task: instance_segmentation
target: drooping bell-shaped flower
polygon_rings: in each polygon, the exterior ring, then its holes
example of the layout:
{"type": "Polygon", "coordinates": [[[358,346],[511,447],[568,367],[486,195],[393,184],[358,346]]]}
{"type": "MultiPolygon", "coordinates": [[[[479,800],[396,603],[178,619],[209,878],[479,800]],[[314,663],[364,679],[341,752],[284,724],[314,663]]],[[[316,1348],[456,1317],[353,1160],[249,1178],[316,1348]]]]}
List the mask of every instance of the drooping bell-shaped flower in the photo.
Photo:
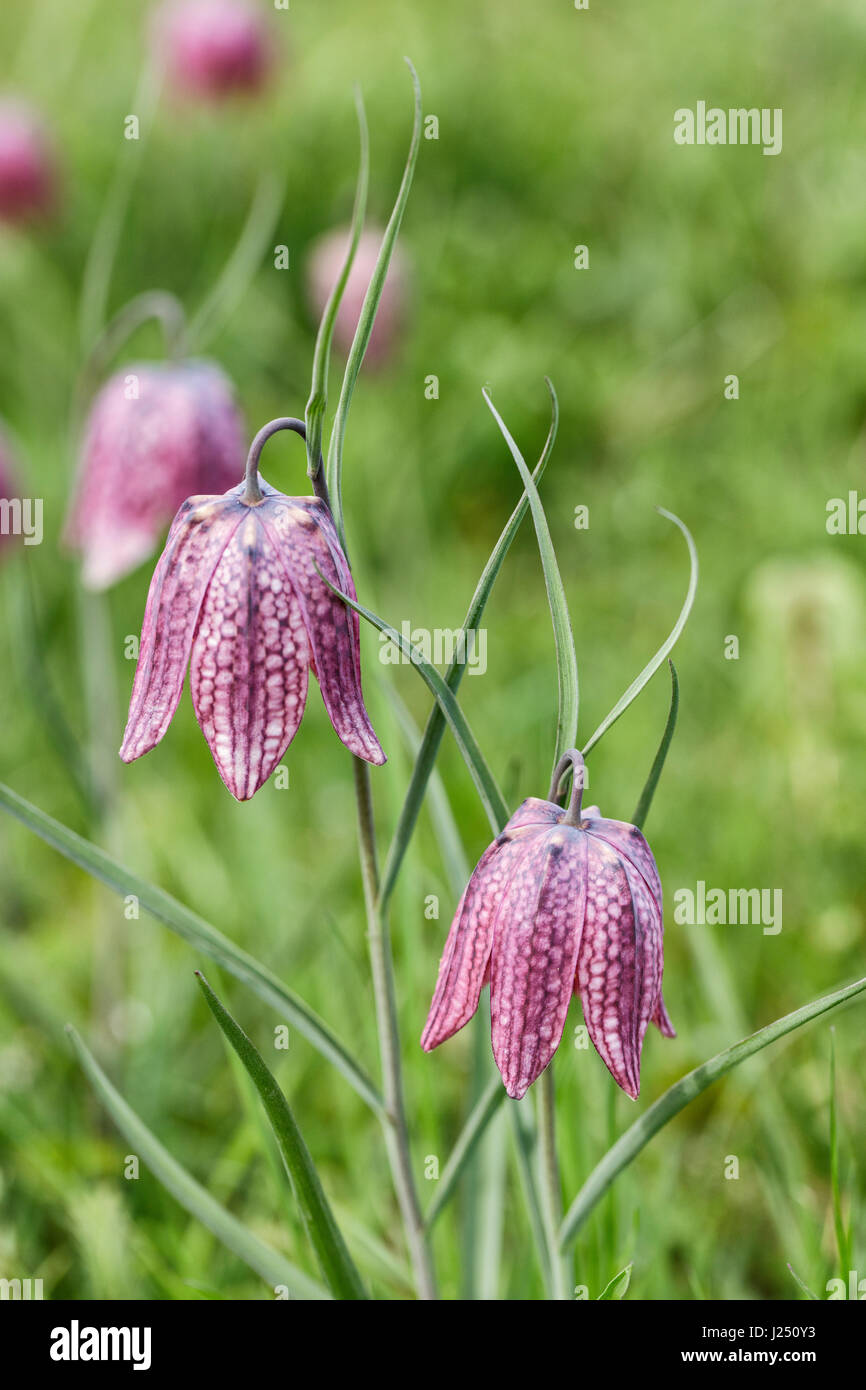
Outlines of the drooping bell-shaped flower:
{"type": "Polygon", "coordinates": [[[262,443],[279,428],[304,429],[300,421],[278,420],[262,428],[250,448],[245,481],[221,496],[192,496],[180,508],[153,576],[146,607],[128,721],[120,754],[128,763],[154,748],[164,735],[178,705],[187,665],[195,714],[225,785],[237,800],[248,800],[274,771],[298,730],[305,708],[310,667],[317,678],[331,723],[346,748],[373,765],[386,760],[368,717],[361,689],[358,617],[328,585],[355,599],[352,577],[328,507],[321,496],[289,497],[271,488],[256,471],[262,443]]]}
{"type": "Polygon", "coordinates": [[[509,1095],[519,1099],[547,1066],[560,1043],[572,994],[580,994],[588,1034],[617,1084],[633,1099],[639,1094],[641,1049],[650,1020],[668,1037],[675,1036],[662,999],[663,911],[661,883],[651,850],[637,826],[603,818],[596,806],[581,812],[584,771],[582,755],[571,750],[556,768],[549,800],[527,798],[477,864],[451,925],[421,1046],[429,1051],[452,1036],[475,1014],[483,985],[489,981],[494,1056],[509,1095]],[[570,761],[573,766],[572,797],[567,811],[553,801],[570,761]]]}
{"type": "Polygon", "coordinates": [[[0,101],[0,219],[12,223],[21,223],[50,214],[57,202],[58,180],[56,160],[43,120],[27,103],[14,98],[5,98],[0,101]]]}
{"type": "Polygon", "coordinates": [[[270,66],[269,37],[262,12],[247,0],[167,0],[157,11],[154,24],[154,41],[159,56],[164,63],[171,88],[177,96],[219,100],[237,94],[256,94],[264,84],[270,66]]]}
{"type": "MultiPolygon", "coordinates": [[[[391,259],[365,357],[368,366],[382,365],[392,356],[399,338],[405,314],[408,275],[404,257],[397,246],[391,259]]],[[[384,233],[378,229],[369,229],[361,235],[335,321],[334,340],[339,350],[346,356],[351,347],[370,280],[375,267],[384,233]]],[[[321,314],[339,277],[350,242],[350,228],[342,228],[325,234],[314,244],[308,263],[308,296],[316,315],[321,314]]]]}
{"type": "Polygon", "coordinates": [[[192,494],[224,491],[234,483],[242,470],[244,454],[243,424],[229,380],[214,363],[190,360],[179,363],[149,363],[125,368],[111,377],[96,396],[86,427],[76,492],[65,531],[67,543],[83,553],[83,584],[97,590],[110,586],[150,556],[181,503],[192,494]]]}

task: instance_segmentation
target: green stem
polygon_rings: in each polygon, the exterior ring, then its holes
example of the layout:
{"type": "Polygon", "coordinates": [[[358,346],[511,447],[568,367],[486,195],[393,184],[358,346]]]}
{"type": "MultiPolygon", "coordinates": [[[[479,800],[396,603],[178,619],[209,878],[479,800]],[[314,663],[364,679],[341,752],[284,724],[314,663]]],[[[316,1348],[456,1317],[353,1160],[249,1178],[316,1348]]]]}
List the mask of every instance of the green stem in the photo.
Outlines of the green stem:
{"type": "Polygon", "coordinates": [[[367,935],[376,1010],[385,1112],[382,1118],[386,1147],[396,1193],[402,1216],[418,1294],[424,1301],[437,1298],[432,1258],[413,1174],[403,1088],[393,963],[387,914],[378,904],[379,883],[371,784],[368,764],[361,759],[353,758],[358,824],[359,848],[367,921],[367,935]]]}
{"type": "Polygon", "coordinates": [[[568,1301],[572,1295],[567,1260],[558,1247],[558,1232],[562,1217],[562,1190],[556,1139],[555,1086],[552,1063],[542,1074],[538,1088],[539,1134],[538,1148],[539,1178],[545,1234],[549,1255],[553,1298],[558,1301],[568,1301]]]}

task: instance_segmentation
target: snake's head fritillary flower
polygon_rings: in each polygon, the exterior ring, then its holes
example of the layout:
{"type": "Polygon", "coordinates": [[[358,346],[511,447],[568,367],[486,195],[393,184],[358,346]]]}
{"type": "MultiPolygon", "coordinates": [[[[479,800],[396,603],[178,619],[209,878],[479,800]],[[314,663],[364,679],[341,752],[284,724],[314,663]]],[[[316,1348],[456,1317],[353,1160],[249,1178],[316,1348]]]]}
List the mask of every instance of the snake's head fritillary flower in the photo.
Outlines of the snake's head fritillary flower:
{"type": "Polygon", "coordinates": [[[157,12],[154,28],[155,44],[165,66],[171,87],[179,96],[218,100],[238,94],[255,94],[262,88],[270,67],[269,38],[263,14],[246,0],[168,0],[157,12]]]}
{"type": "Polygon", "coordinates": [[[19,538],[14,525],[15,507],[20,504],[20,486],[17,480],[17,472],[12,458],[12,454],[4,433],[0,430],[0,518],[3,522],[0,526],[0,551],[4,551],[15,545],[19,538]]]}
{"type": "Polygon", "coordinates": [[[151,363],[125,368],[111,377],[96,396],[86,428],[76,493],[66,528],[66,541],[83,554],[83,583],[90,589],[105,589],[152,555],[161,536],[184,499],[193,494],[225,491],[241,474],[244,455],[243,425],[230,382],[218,367],[202,360],[177,363],[151,363]]]}
{"type": "Polygon", "coordinates": [[[639,1094],[641,1047],[650,1020],[667,1036],[675,1036],[662,999],[663,913],[661,882],[651,850],[637,826],[603,818],[596,807],[580,812],[584,773],[582,755],[571,750],[555,770],[549,801],[529,797],[520,807],[478,863],[461,900],[448,937],[421,1046],[429,1051],[456,1033],[475,1014],[483,985],[489,981],[494,1056],[509,1095],[519,1099],[547,1066],[560,1042],[572,993],[580,995],[589,1036],[617,1084],[633,1099],[639,1094]],[[573,766],[573,790],[567,811],[553,800],[570,761],[573,766]]]}
{"type": "Polygon", "coordinates": [[[257,473],[257,459],[264,440],[278,428],[304,428],[299,422],[276,421],[260,430],[250,450],[246,480],[221,496],[192,496],[180,508],[153,576],[146,607],[128,721],[120,756],[128,763],[152,749],[163,737],[178,705],[187,665],[195,714],[225,785],[237,800],[250,799],[274,771],[299,728],[306,704],[309,668],[317,678],[328,715],[339,738],[352,753],[375,765],[386,759],[368,717],[361,689],[358,617],[332,589],[356,598],[350,570],[326,502],[320,497],[288,497],[272,488],[257,473]]]}
{"type": "MultiPolygon", "coordinates": [[[[365,358],[369,366],[381,365],[391,357],[398,341],[405,315],[408,274],[404,258],[397,246],[391,259],[365,358]]],[[[362,233],[340,304],[334,328],[334,342],[345,356],[350,350],[370,280],[375,267],[384,234],[382,230],[372,229],[362,233]]],[[[325,234],[313,247],[308,264],[308,294],[313,310],[320,316],[339,277],[350,242],[350,229],[343,228],[325,234]]]]}
{"type": "Polygon", "coordinates": [[[24,223],[50,214],[56,205],[58,178],[55,156],[44,125],[39,115],[27,103],[7,97],[0,102],[0,219],[12,223],[24,223]]]}

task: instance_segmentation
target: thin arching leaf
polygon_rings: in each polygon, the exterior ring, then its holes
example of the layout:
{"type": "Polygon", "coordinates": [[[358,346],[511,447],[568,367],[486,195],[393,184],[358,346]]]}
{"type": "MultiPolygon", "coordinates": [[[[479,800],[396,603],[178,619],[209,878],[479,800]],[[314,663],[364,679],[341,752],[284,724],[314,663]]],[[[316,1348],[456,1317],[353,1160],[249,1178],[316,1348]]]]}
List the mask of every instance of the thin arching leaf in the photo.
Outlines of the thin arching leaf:
{"type": "MultiPolygon", "coordinates": [[[[383,903],[388,901],[393,890],[401,864],[413,832],[447,723],[438,701],[430,712],[396,827],[382,872],[380,898],[383,903]]],[[[529,506],[529,496],[525,491],[503,530],[486,564],[468,608],[461,630],[464,634],[477,630],[492,590],[511,545],[529,506]]],[[[544,448],[532,476],[537,487],[551,455],[558,429],[558,402],[552,392],[552,418],[544,448]]],[[[449,689],[456,695],[467,664],[455,657],[444,678],[449,689]]]]}
{"type": "Polygon", "coordinates": [[[454,1193],[459,1179],[487,1125],[497,1111],[507,1094],[498,1074],[491,1078],[463,1127],[438,1181],[435,1196],[428,1208],[425,1218],[425,1227],[430,1230],[454,1193]]]}
{"type": "Polygon", "coordinates": [[[698,582],[698,558],[694,541],[689,530],[678,517],[662,508],[656,508],[658,512],[676,525],[684,536],[689,550],[690,566],[690,577],[686,596],[678,618],[668,637],[592,735],[582,750],[584,757],[596,745],[604,734],[625,711],[645,686],[673,648],[685,625],[693,604],[698,582]]]}
{"type": "Polygon", "coordinates": [[[434,666],[426,660],[422,652],[386,621],[340,591],[319,571],[320,577],[345,603],[395,644],[417,670],[436,698],[452,732],[478,792],[492,829],[496,835],[508,819],[507,808],[490,769],[485,760],[465,717],[452,692],[434,666]]]}
{"type": "Polygon", "coordinates": [[[323,1274],[334,1297],[341,1300],[366,1299],[366,1294],[325,1195],[315,1165],[285,1096],[254,1044],[224,1007],[201,973],[196,973],[203,995],[219,1026],[253,1082],[271,1125],[290,1178],[306,1232],[313,1246],[323,1274]]]}
{"type": "Polygon", "coordinates": [[[360,144],[359,167],[348,248],[340,274],[326,303],[320,324],[315,345],[310,396],[306,406],[305,419],[309,477],[316,478],[321,462],[323,423],[327,402],[329,364],[332,339],[338,312],[358,247],[365,219],[369,184],[369,135],[363,99],[359,89],[355,94],[360,144]]]}
{"type": "MultiPolygon", "coordinates": [[[[548,524],[539,495],[520,450],[485,389],[483,396],[506,442],[516,464],[528,496],[536,532],[554,633],[558,683],[557,725],[553,766],[558,763],[565,751],[575,746],[577,733],[579,694],[577,659],[567,601],[548,524]]],[[[556,411],[556,399],[552,382],[546,381],[556,411]]]]}
{"type": "Polygon", "coordinates": [[[262,261],[266,247],[272,242],[273,234],[284,200],[284,185],[274,173],[266,171],[259,179],[249,211],[237,242],[216,282],[192,320],[188,334],[196,350],[201,351],[213,338],[241,300],[262,261]]]}
{"type": "Polygon", "coordinates": [[[342,456],[348,414],[355,386],[366,351],[410,192],[421,139],[422,125],[421,88],[415,68],[407,57],[406,61],[411,74],[414,92],[414,116],[413,131],[402,181],[371,278],[347,361],[329,443],[327,469],[327,479],[334,519],[341,541],[345,541],[342,513],[342,456]]]}
{"type": "Polygon", "coordinates": [[[306,1300],[328,1299],[329,1295],[325,1289],[261,1240],[214,1199],[165,1148],[110,1082],[75,1030],[69,1025],[67,1030],[78,1058],[94,1089],[119,1129],[137,1156],[179,1203],[273,1288],[284,1286],[293,1297],[306,1300]]]}
{"type": "Polygon", "coordinates": [[[572,1203],[560,1229],[561,1249],[568,1249],[595,1206],[614,1181],[661,1129],[712,1084],[741,1063],[777,1040],[821,1015],[846,1003],[866,990],[866,977],[835,992],[825,995],[786,1015],[723,1051],[690,1072],[666,1091],[620,1138],[608,1151],[593,1171],[572,1203]]]}
{"type": "Polygon", "coordinates": [[[679,682],[673,661],[669,657],[668,662],[670,670],[672,688],[669,711],[663,735],[647,780],[632,819],[632,823],[641,829],[645,823],[675,730],[679,704],[679,682]]]}
{"type": "Polygon", "coordinates": [[[0,809],[5,810],[65,857],[123,897],[134,896],[142,907],[176,934],[231,973],[298,1029],[319,1052],[330,1061],[371,1108],[379,1114],[383,1112],[383,1102],[377,1088],[355,1059],[352,1053],[302,999],[285,985],[269,970],[210,924],[161,889],[138,877],[107,854],[0,783],[0,809]]]}

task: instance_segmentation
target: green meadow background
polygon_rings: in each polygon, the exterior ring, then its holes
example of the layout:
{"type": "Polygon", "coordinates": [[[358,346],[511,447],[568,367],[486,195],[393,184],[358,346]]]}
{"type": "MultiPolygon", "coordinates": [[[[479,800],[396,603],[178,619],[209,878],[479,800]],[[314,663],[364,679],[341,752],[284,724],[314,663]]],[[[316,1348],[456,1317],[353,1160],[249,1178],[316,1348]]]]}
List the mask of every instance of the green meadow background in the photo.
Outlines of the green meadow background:
{"type": "MultiPolygon", "coordinates": [[[[304,413],[315,332],[304,289],[304,263],[315,236],[349,218],[358,155],[352,83],[364,89],[372,139],[371,221],[388,218],[411,129],[410,54],[440,138],[423,141],[401,241],[413,281],[406,329],[389,366],[362,372],[349,422],[344,469],[346,530],[360,599],[397,626],[458,627],[485,561],[522,488],[480,391],[486,385],[529,460],[537,458],[548,427],[547,373],[560,394],[562,429],[541,490],[571,607],[581,673],[581,731],[584,741],[669,631],[684,596],[689,567],[682,537],[653,507],[674,510],[694,532],[702,567],[698,600],[677,651],[681,720],[646,828],[666,887],[666,1000],[679,1037],[647,1036],[639,1102],[618,1093],[596,1054],[571,1045],[582,1016],[576,1000],[555,1065],[564,1192],[568,1202],[613,1138],[683,1073],[734,1040],[865,971],[866,541],[826,533],[826,502],[866,486],[866,64],[866,13],[854,0],[802,7],[744,0],[615,0],[579,13],[568,0],[293,2],[289,13],[267,10],[280,56],[271,89],[256,102],[182,110],[166,95],[137,145],[122,138],[140,75],[149,7],[103,0],[17,0],[0,10],[1,83],[44,108],[63,167],[63,212],[47,230],[0,234],[0,413],[16,446],[27,494],[44,498],[44,543],[2,555],[0,780],[173,893],[274,969],[335,1027],[367,1069],[378,1070],[348,756],[332,733],[314,683],[302,728],[286,758],[290,781],[238,806],[221,785],[185,697],[163,745],[131,768],[115,759],[134,669],[123,648],[139,628],[152,566],[144,565],[99,602],[81,600],[76,562],[59,542],[75,463],[69,411],[83,359],[78,320],[84,264],[120,165],[134,175],[109,292],[110,311],[145,289],[166,288],[196,311],[233,250],[262,172],[273,169],[286,193],[272,242],[290,247],[290,269],[275,270],[270,248],[208,349],[235,381],[250,434],[273,415],[304,413]],[[784,152],[674,145],[673,111],[696,103],[783,108],[784,152]],[[701,880],[709,886],[782,889],[784,927],[676,925],[672,894],[701,880]],[[94,816],[71,769],[91,764],[107,782],[109,814],[94,816]],[[589,269],[574,269],[575,245],[589,246],[589,269]],[[728,374],[739,376],[739,400],[723,397],[728,374]],[[439,400],[424,399],[428,375],[439,376],[439,400]],[[577,505],[589,507],[589,529],[574,529],[577,505]]],[[[199,1180],[266,1239],[314,1273],[302,1230],[192,973],[201,966],[273,1066],[292,1103],[355,1255],[377,1298],[412,1297],[378,1124],[347,1085],[294,1029],[287,1053],[272,1048],[279,1017],[146,916],[127,921],[121,903],[11,820],[0,826],[0,1276],[42,1277],[48,1298],[269,1299],[273,1292],[177,1205],[143,1166],[138,1181],[122,1176],[127,1150],[76,1064],[62,1026],[72,1020],[135,1110],[199,1180]]],[[[787,1263],[820,1295],[839,1272],[830,1185],[830,1023],[819,1019],[717,1084],[658,1135],[596,1211],[575,1245],[574,1280],[594,1296],[631,1262],[630,1299],[800,1298],[787,1263]]],[[[460,699],[511,805],[548,789],[557,699],[553,644],[535,538],[525,521],[487,608],[488,671],[464,679],[460,699]]],[[[417,1045],[457,892],[435,824],[424,811],[394,898],[392,928],[414,1163],[425,1202],[429,1156],[445,1162],[470,1102],[474,1028],[428,1057],[417,1045]]],[[[504,1111],[475,1173],[437,1226],[435,1248],[444,1296],[531,1299],[544,1296],[504,1111]]],[[[610,817],[630,818],[663,729],[670,689],[663,670],[590,757],[591,796],[610,817]]],[[[862,1003],[834,1015],[841,1185],[855,1268],[866,1278],[862,1003]]],[[[390,693],[423,725],[431,699],[412,668],[381,665],[376,634],[362,633],[366,697],[390,762],[373,776],[382,849],[393,828],[412,762],[390,693]]],[[[455,743],[446,733],[438,766],[470,866],[490,834],[455,743]]],[[[264,475],[286,492],[306,491],[302,446],[286,435],[267,445],[264,475]]],[[[151,326],[127,345],[116,364],[163,352],[151,326]]]]}

